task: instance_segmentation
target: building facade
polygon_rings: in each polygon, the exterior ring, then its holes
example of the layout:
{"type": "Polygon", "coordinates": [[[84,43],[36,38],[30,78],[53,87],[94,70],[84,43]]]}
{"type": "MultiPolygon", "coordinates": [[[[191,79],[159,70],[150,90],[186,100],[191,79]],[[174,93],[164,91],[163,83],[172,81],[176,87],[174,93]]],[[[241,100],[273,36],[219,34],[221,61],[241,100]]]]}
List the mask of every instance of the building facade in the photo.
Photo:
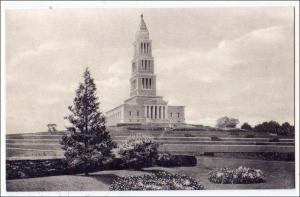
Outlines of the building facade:
{"type": "Polygon", "coordinates": [[[152,42],[149,37],[149,33],[142,14],[141,16],[141,21],[136,36],[134,44],[134,56],[131,62],[130,90],[130,98],[124,101],[124,103],[106,112],[107,122],[108,126],[116,125],[120,123],[145,124],[151,123],[164,124],[181,124],[185,122],[184,106],[169,106],[167,101],[163,100],[163,96],[156,96],[156,76],[154,70],[154,59],[152,55],[152,42]]]}

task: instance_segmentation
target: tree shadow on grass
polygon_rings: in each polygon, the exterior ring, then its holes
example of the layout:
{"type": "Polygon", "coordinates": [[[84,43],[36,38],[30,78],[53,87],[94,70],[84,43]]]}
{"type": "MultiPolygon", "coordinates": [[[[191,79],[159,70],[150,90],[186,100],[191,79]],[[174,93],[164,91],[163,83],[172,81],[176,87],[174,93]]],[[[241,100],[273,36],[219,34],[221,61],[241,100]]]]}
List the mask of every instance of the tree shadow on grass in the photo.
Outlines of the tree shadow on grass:
{"type": "Polygon", "coordinates": [[[101,182],[109,185],[113,183],[112,182],[118,178],[120,177],[114,174],[91,174],[89,175],[87,176],[93,178],[94,178],[98,181],[102,181],[101,182]]]}

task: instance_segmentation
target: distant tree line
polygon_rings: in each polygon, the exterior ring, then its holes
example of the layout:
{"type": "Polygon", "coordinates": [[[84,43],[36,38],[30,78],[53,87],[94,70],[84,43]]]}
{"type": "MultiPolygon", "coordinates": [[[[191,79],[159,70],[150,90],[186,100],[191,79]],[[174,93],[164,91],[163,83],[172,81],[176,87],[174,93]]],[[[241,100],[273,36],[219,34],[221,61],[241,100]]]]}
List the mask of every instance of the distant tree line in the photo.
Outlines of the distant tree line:
{"type": "Polygon", "coordinates": [[[265,122],[258,124],[253,127],[247,123],[244,123],[241,127],[241,129],[257,132],[267,132],[279,135],[282,135],[287,136],[287,135],[291,136],[291,135],[293,136],[295,132],[295,127],[287,122],[284,123],[280,125],[278,122],[274,121],[268,121],[270,122],[265,122]]]}
{"type": "MultiPolygon", "coordinates": [[[[287,122],[282,123],[281,125],[277,122],[272,120],[268,122],[265,122],[252,126],[246,122],[242,124],[241,129],[249,131],[260,132],[264,132],[271,133],[284,136],[294,136],[295,131],[295,127],[287,122]]],[[[216,127],[222,129],[230,129],[235,128],[239,124],[239,120],[235,118],[231,118],[226,116],[219,118],[216,123],[216,127]]]]}

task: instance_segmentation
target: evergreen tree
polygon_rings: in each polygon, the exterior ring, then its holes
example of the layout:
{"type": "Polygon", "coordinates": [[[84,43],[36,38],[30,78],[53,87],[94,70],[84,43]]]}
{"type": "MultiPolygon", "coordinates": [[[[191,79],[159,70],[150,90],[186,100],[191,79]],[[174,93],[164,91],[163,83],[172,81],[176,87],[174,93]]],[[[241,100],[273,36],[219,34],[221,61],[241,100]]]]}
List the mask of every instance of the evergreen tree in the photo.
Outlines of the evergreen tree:
{"type": "Polygon", "coordinates": [[[65,118],[68,119],[73,126],[68,128],[68,133],[63,136],[61,142],[63,148],[66,161],[70,167],[82,166],[86,176],[93,166],[99,166],[106,160],[112,157],[111,149],[117,146],[112,140],[106,128],[104,115],[100,112],[98,98],[96,95],[96,86],[87,67],[84,73],[84,82],[79,84],[79,87],[76,91],[76,96],[73,101],[73,106],[69,106],[71,114],[65,118]]]}

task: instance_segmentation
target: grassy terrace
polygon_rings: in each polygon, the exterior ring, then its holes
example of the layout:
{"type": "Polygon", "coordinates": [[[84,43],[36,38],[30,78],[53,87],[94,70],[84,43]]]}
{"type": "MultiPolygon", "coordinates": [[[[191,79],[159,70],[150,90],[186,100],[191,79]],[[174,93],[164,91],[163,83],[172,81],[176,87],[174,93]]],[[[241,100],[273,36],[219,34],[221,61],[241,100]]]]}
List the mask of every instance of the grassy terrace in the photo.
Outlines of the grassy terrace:
{"type": "MultiPolygon", "coordinates": [[[[127,130],[126,128],[118,127],[111,127],[109,129],[113,139],[118,143],[121,143],[128,135],[138,133],[143,133],[147,135],[153,136],[154,140],[161,144],[159,150],[163,151],[167,150],[174,153],[187,154],[194,154],[198,155],[204,152],[294,152],[294,139],[284,137],[280,137],[279,141],[275,142],[270,142],[270,139],[275,137],[265,133],[242,132],[210,131],[170,131],[136,130],[127,130]],[[218,141],[212,141],[211,137],[219,137],[218,141]],[[254,135],[254,138],[247,138],[247,135],[254,135]]],[[[32,158],[36,157],[40,158],[47,157],[62,157],[63,153],[60,146],[59,141],[64,132],[57,132],[53,134],[45,132],[38,132],[40,133],[20,134],[11,134],[6,136],[7,154],[7,158],[32,158]]]]}

